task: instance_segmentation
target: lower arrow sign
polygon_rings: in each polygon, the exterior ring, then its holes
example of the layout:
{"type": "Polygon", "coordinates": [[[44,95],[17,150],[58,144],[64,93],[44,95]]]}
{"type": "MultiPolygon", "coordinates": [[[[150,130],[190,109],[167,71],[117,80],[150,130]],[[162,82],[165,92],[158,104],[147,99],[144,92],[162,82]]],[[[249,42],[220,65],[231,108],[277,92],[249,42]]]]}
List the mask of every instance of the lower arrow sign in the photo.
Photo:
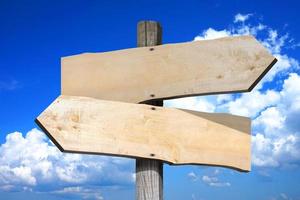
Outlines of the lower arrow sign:
{"type": "Polygon", "coordinates": [[[68,96],[59,96],[36,120],[37,124],[44,130],[61,151],[81,153],[113,155],[119,156],[148,158],[162,160],[170,164],[189,164],[212,165],[232,168],[243,171],[250,171],[250,145],[251,141],[250,130],[250,119],[245,117],[236,116],[227,114],[207,113],[137,104],[100,100],[88,97],[68,96]]]}

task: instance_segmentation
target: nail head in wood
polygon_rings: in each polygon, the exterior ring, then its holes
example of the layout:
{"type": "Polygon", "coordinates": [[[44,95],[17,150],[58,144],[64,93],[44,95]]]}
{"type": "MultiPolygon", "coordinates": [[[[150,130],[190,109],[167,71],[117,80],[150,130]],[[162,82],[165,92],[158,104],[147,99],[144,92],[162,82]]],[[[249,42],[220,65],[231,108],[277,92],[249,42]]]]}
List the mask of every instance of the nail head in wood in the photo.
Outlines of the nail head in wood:
{"type": "MultiPolygon", "coordinates": [[[[163,200],[163,164],[160,160],[144,159],[136,159],[136,200],[163,200]]],[[[159,23],[154,21],[142,21],[138,23],[137,32],[137,46],[140,47],[160,45],[162,42],[162,29],[159,23]]],[[[163,104],[163,100],[150,100],[147,104],[158,106],[163,104]]],[[[154,51],[154,47],[150,47],[148,51],[154,51]]],[[[150,94],[150,97],[155,97],[155,94],[150,94]]],[[[156,155],[152,153],[149,156],[154,157],[156,155]]],[[[157,108],[153,107],[150,109],[154,110],[157,108]]]]}

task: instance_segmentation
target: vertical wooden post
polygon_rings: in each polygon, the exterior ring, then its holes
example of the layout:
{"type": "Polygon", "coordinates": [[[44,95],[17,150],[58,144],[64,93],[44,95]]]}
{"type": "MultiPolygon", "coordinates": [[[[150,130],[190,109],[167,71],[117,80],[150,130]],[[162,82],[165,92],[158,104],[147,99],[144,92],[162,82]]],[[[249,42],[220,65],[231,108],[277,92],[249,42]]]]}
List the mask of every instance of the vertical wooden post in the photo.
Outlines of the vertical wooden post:
{"type": "MultiPolygon", "coordinates": [[[[163,164],[161,161],[150,159],[136,159],[136,200],[163,200],[163,164]]],[[[142,21],[138,23],[137,32],[137,46],[139,47],[160,45],[162,42],[162,29],[159,23],[154,21],[142,21]]],[[[152,100],[146,103],[152,105],[159,106],[163,106],[163,100],[155,100],[157,101],[152,100]]],[[[149,49],[150,50],[156,50],[154,49],[149,49]]]]}

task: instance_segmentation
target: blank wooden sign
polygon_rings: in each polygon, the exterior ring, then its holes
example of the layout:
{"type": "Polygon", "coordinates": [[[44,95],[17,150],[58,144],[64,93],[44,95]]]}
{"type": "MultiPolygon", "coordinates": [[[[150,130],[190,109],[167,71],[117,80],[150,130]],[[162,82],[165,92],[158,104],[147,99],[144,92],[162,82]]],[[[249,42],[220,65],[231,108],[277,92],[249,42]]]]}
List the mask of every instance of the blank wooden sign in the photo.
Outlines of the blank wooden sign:
{"type": "Polygon", "coordinates": [[[151,47],[144,47],[101,53],[86,53],[62,58],[62,72],[61,87],[63,95],[84,96],[92,97],[100,99],[121,101],[134,103],[138,103],[153,99],[167,99],[179,97],[234,92],[243,92],[251,90],[277,60],[252,36],[240,36],[238,37],[228,37],[220,39],[163,45],[151,47]]]}
{"type": "Polygon", "coordinates": [[[37,119],[36,121],[60,149],[61,151],[72,152],[104,154],[131,157],[138,157],[156,159],[162,160],[171,164],[200,164],[221,166],[233,168],[243,171],[250,171],[250,119],[248,118],[225,114],[214,114],[145,105],[102,100],[86,97],[66,96],[62,95],[55,100],[37,119]]]}

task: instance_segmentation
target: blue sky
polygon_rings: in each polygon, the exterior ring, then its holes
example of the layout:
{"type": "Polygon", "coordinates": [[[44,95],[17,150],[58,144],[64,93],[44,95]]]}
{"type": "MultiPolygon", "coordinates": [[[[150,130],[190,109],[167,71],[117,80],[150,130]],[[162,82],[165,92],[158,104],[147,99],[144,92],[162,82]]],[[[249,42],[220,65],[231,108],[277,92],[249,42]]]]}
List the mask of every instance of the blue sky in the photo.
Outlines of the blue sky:
{"type": "Polygon", "coordinates": [[[252,172],[242,173],[223,168],[192,166],[164,166],[164,198],[171,200],[188,199],[196,200],[233,199],[300,199],[300,173],[299,169],[300,159],[300,71],[299,67],[300,53],[300,22],[299,13],[300,3],[294,1],[164,1],[47,1],[10,1],[0,0],[0,7],[0,178],[0,199],[90,199],[134,199],[134,160],[130,159],[70,154],[62,154],[58,150],[37,127],[33,120],[60,94],[60,57],[86,52],[100,52],[136,47],[136,27],[138,20],[158,20],[163,25],[163,43],[172,43],[215,38],[233,35],[254,34],[279,61],[251,93],[188,98],[164,102],[166,106],[213,112],[226,112],[251,117],[253,121],[252,128],[252,172]]]}

